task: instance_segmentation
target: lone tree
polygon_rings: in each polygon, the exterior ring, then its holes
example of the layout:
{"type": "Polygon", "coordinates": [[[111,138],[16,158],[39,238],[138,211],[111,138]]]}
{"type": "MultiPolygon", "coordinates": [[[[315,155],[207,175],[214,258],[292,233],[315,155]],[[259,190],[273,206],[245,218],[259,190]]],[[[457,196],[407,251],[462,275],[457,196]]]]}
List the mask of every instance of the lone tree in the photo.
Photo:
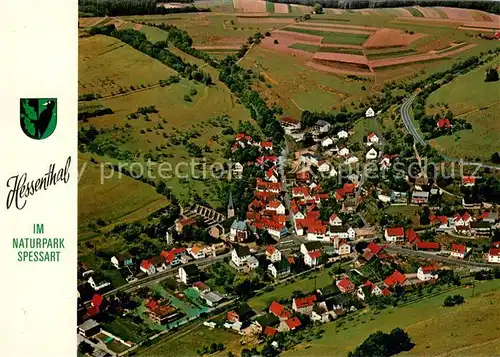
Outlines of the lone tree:
{"type": "Polygon", "coordinates": [[[497,152],[496,152],[491,155],[491,161],[494,163],[500,163],[500,154],[497,152]]]}
{"type": "Polygon", "coordinates": [[[489,68],[486,72],[485,82],[494,82],[499,80],[499,75],[496,69],[494,68],[489,68]]]}
{"type": "Polygon", "coordinates": [[[414,345],[406,332],[400,328],[397,328],[392,330],[389,334],[378,331],[372,334],[360,345],[353,351],[348,353],[348,357],[361,357],[384,356],[391,356],[404,351],[408,351],[412,349],[414,345]]]}
{"type": "Polygon", "coordinates": [[[322,8],[321,4],[317,3],[313,6],[314,13],[317,14],[323,14],[323,6],[322,8]]]}

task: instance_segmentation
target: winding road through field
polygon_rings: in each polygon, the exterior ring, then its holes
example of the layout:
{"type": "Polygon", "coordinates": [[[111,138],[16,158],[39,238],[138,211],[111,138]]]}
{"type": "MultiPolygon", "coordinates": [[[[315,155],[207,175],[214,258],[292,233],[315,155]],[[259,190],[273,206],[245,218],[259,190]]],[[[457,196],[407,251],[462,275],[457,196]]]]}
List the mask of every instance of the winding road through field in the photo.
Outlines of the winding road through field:
{"type": "MultiPolygon", "coordinates": [[[[404,124],[407,130],[414,138],[414,140],[424,146],[427,145],[426,141],[422,138],[413,124],[409,113],[412,103],[416,97],[415,95],[411,95],[401,106],[400,112],[404,124]]],[[[459,159],[452,158],[445,156],[444,157],[446,161],[461,163],[459,164],[463,165],[480,166],[480,167],[492,169],[496,170],[500,170],[500,166],[487,165],[487,164],[472,162],[464,162],[459,159]]]]}

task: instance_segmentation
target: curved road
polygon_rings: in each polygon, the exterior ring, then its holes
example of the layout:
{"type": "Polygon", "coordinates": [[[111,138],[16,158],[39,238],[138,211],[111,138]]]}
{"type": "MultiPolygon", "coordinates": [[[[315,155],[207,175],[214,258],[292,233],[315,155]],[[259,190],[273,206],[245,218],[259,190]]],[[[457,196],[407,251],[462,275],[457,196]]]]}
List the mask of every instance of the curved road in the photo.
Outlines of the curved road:
{"type": "MultiPolygon", "coordinates": [[[[412,103],[417,96],[413,95],[405,101],[402,105],[400,111],[401,116],[404,124],[408,132],[413,136],[415,141],[419,143],[423,146],[426,146],[427,144],[423,138],[419,134],[412,122],[409,111],[411,107],[412,103]]],[[[459,163],[462,165],[467,165],[478,166],[482,167],[496,170],[500,170],[500,167],[496,166],[473,162],[464,162],[458,159],[450,158],[445,156],[445,160],[447,161],[459,163]]]]}

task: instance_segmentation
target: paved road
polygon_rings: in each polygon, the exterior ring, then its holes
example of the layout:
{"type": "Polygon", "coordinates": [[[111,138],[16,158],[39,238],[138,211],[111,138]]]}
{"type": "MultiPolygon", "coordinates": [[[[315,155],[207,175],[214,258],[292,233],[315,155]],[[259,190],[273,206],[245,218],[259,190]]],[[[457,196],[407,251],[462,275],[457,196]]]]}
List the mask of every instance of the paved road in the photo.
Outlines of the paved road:
{"type": "Polygon", "coordinates": [[[450,259],[452,258],[445,257],[432,253],[407,249],[394,246],[388,246],[383,249],[389,252],[394,252],[400,254],[409,256],[413,256],[435,260],[445,262],[449,264],[456,265],[474,267],[491,268],[498,267],[498,264],[486,263],[474,262],[466,260],[450,259]]]}
{"type": "MultiPolygon", "coordinates": [[[[411,120],[409,111],[414,100],[416,96],[414,94],[404,102],[401,107],[400,111],[403,122],[408,132],[414,137],[415,141],[419,143],[424,146],[428,145],[420,135],[414,126],[411,120]]],[[[454,162],[458,163],[462,165],[479,166],[485,168],[493,169],[496,170],[500,170],[500,166],[489,165],[481,163],[473,162],[464,162],[459,159],[451,158],[445,156],[445,160],[450,162],[454,162]]]]}

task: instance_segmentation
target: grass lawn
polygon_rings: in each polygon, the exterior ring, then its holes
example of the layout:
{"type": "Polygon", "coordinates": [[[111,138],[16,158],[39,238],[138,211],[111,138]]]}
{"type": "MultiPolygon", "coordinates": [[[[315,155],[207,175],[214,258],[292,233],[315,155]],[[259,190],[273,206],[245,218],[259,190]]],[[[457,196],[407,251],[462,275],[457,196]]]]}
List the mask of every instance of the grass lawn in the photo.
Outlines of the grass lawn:
{"type": "Polygon", "coordinates": [[[484,82],[486,68],[497,67],[498,63],[491,62],[476,69],[456,78],[452,81],[446,84],[430,95],[426,103],[426,108],[429,113],[435,113],[438,109],[438,103],[445,103],[449,105],[450,109],[456,116],[500,101],[500,81],[494,82],[484,82]]]}
{"type": "Polygon", "coordinates": [[[257,312],[268,308],[271,302],[283,298],[289,298],[295,290],[300,290],[306,293],[313,291],[315,286],[315,279],[310,278],[316,275],[316,287],[319,288],[324,287],[333,283],[333,279],[328,275],[329,270],[324,270],[316,274],[311,274],[304,278],[300,278],[293,282],[288,282],[278,285],[273,291],[264,293],[249,300],[248,304],[257,312]]]}
{"type": "MultiPolygon", "coordinates": [[[[79,203],[78,216],[79,238],[84,239],[95,235],[94,231],[87,226],[90,224],[95,224],[97,219],[103,219],[107,224],[101,229],[106,229],[106,226],[110,227],[118,223],[131,222],[140,220],[145,218],[151,213],[169,204],[169,202],[164,196],[157,194],[153,187],[138,180],[136,180],[124,175],[120,179],[116,173],[111,179],[105,179],[101,185],[101,167],[88,161],[80,157],[78,161],[79,169],[84,171],[79,181],[79,203]]],[[[105,174],[109,174],[109,169],[106,169],[105,174]]]]}
{"type": "Polygon", "coordinates": [[[483,110],[481,110],[464,115],[462,118],[472,124],[472,130],[467,130],[459,131],[451,135],[442,136],[435,139],[430,140],[429,143],[448,156],[456,158],[463,158],[470,161],[478,158],[484,161],[489,160],[494,152],[498,151],[499,146],[498,144],[499,140],[500,122],[498,119],[498,113],[500,109],[500,102],[483,110]]]}
{"type": "Polygon", "coordinates": [[[158,84],[159,79],[165,79],[177,73],[173,70],[160,62],[134,49],[130,46],[114,38],[101,35],[88,37],[79,39],[79,67],[78,65],[79,76],[78,87],[79,95],[85,94],[96,93],[105,96],[118,93],[121,87],[130,91],[130,86],[138,88],[142,85],[148,86],[158,84]]]}
{"type": "Polygon", "coordinates": [[[109,323],[102,323],[103,329],[121,338],[126,341],[131,341],[136,343],[141,340],[141,336],[138,329],[138,325],[121,318],[117,318],[109,323]]]}
{"type": "Polygon", "coordinates": [[[422,209],[422,207],[416,206],[406,205],[408,206],[393,206],[395,205],[388,207],[387,211],[385,211],[389,214],[394,215],[400,215],[406,219],[411,219],[413,223],[413,225],[419,225],[419,213],[422,209]]]}
{"type": "Polygon", "coordinates": [[[360,45],[368,39],[369,35],[362,34],[344,33],[340,30],[337,32],[329,31],[315,30],[300,28],[292,28],[291,27],[282,29],[287,31],[301,33],[319,36],[323,37],[322,43],[327,43],[348,44],[355,45],[360,45]]]}
{"type": "Polygon", "coordinates": [[[336,321],[322,326],[325,330],[323,337],[310,343],[298,346],[293,350],[285,352],[282,356],[331,356],[333,350],[335,355],[344,356],[368,337],[368,335],[378,330],[388,332],[394,328],[400,327],[405,329],[416,345],[412,350],[401,355],[415,356],[444,354],[448,356],[469,355],[474,351],[480,355],[491,355],[498,351],[498,341],[500,334],[500,328],[497,323],[500,314],[500,310],[494,307],[500,296],[500,279],[490,281],[476,282],[475,297],[471,297],[472,289],[460,288],[451,293],[447,292],[406,306],[386,309],[376,315],[369,311],[362,311],[351,321],[345,318],[342,327],[337,327],[336,321]],[[459,294],[465,297],[466,301],[463,305],[449,308],[441,307],[445,297],[451,294],[459,294]],[[478,346],[484,344],[485,349],[481,350],[478,346]],[[497,339],[497,343],[489,343],[497,339]]]}
{"type": "Polygon", "coordinates": [[[229,350],[239,356],[239,351],[243,348],[240,344],[240,335],[218,328],[210,330],[206,327],[201,325],[194,328],[188,326],[176,335],[139,352],[138,356],[150,357],[167,356],[186,357],[197,356],[196,350],[204,346],[208,346],[212,343],[222,343],[226,348],[222,351],[209,356],[227,356],[229,350]],[[184,330],[188,332],[186,334],[184,330]]]}

